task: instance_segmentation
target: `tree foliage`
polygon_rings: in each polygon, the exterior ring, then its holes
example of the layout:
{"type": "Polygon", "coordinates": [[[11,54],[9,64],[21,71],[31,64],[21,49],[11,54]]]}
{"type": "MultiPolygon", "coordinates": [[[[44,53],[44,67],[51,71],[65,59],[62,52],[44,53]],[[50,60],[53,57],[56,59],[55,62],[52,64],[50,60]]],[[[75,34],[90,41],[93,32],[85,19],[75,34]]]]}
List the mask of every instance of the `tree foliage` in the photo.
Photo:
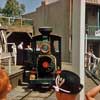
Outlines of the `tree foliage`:
{"type": "Polygon", "coordinates": [[[7,0],[7,1],[3,9],[2,10],[2,15],[6,16],[7,17],[17,17],[24,13],[25,11],[25,5],[23,4],[18,4],[20,3],[16,0],[7,0]]]}
{"type": "Polygon", "coordinates": [[[2,13],[2,9],[0,7],[0,13],[2,13]]]}

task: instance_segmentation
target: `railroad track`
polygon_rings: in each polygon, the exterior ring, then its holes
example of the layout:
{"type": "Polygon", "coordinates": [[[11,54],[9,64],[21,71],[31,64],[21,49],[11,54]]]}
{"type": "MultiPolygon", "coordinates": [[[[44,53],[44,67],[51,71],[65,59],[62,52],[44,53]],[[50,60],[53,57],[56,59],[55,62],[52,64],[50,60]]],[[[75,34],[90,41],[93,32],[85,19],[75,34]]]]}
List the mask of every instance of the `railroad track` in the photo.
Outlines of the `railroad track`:
{"type": "Polygon", "coordinates": [[[97,85],[99,85],[100,83],[100,78],[99,78],[94,74],[86,68],[85,71],[87,77],[91,78],[93,82],[97,85]]]}
{"type": "Polygon", "coordinates": [[[26,94],[18,99],[19,100],[24,100],[28,95],[32,93],[32,92],[31,88],[26,94]]]}
{"type": "MultiPolygon", "coordinates": [[[[12,91],[9,95],[10,96],[6,99],[9,100],[56,100],[56,97],[52,94],[54,94],[54,91],[53,90],[45,92],[41,92],[32,90],[33,89],[28,89],[27,85],[23,85],[19,86],[13,90],[12,91]]],[[[99,79],[92,73],[87,69],[85,69],[85,74],[86,72],[87,77],[91,78],[93,82],[97,85],[100,83],[100,79],[99,79]]]]}
{"type": "MultiPolygon", "coordinates": [[[[33,89],[28,89],[28,86],[26,85],[21,84],[23,85],[19,86],[13,90],[12,91],[9,95],[10,96],[6,99],[9,100],[55,100],[55,97],[56,96],[50,96],[55,93],[54,92],[53,90],[45,92],[41,92],[32,90],[33,89]],[[54,99],[50,99],[50,97],[53,97],[54,99]]],[[[97,77],[91,72],[86,68],[85,71],[87,77],[91,78],[91,79],[97,86],[100,82],[100,79],[97,77]]]]}
{"type": "Polygon", "coordinates": [[[32,90],[27,88],[27,86],[21,86],[23,85],[19,86],[18,86],[11,91],[8,95],[7,100],[23,100],[23,98],[24,98],[32,92],[32,90]]]}
{"type": "MultiPolygon", "coordinates": [[[[32,92],[24,98],[19,100],[49,100],[47,99],[51,100],[50,97],[54,92],[55,91],[48,91],[44,93],[41,93],[39,92],[34,91],[32,92]]],[[[54,98],[53,100],[55,100],[54,98]]]]}
{"type": "Polygon", "coordinates": [[[26,86],[18,86],[18,87],[11,91],[11,92],[8,96],[7,100],[38,100],[36,99],[41,100],[45,100],[43,99],[48,100],[47,97],[48,99],[50,95],[51,96],[54,92],[55,91],[51,90],[43,92],[37,91],[35,89],[35,91],[31,89],[30,89],[26,86]],[[39,99],[40,98],[42,99],[39,99]]]}

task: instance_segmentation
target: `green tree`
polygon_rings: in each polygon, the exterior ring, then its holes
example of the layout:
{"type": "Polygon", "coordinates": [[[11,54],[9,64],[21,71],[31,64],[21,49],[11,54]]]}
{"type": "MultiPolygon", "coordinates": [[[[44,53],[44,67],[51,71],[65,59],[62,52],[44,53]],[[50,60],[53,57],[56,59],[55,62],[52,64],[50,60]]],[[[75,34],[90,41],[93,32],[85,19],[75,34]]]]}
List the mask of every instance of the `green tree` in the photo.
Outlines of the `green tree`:
{"type": "Polygon", "coordinates": [[[2,8],[0,8],[0,15],[2,15],[2,8]]]}
{"type": "Polygon", "coordinates": [[[7,0],[7,1],[3,9],[2,10],[2,15],[9,17],[17,17],[24,13],[25,11],[25,5],[23,4],[18,4],[20,3],[16,0],[7,0]]]}

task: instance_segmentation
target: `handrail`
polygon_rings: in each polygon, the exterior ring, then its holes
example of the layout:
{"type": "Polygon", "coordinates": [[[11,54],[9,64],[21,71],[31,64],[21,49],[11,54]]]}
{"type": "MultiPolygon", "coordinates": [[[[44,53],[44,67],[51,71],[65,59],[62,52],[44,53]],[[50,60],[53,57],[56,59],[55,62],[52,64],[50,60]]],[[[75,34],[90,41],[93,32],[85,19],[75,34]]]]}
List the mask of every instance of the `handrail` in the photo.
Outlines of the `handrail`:
{"type": "Polygon", "coordinates": [[[85,53],[85,66],[90,72],[91,70],[91,74],[92,72],[95,76],[99,77],[98,76],[97,74],[99,74],[95,72],[99,71],[100,74],[100,67],[99,69],[100,65],[99,66],[100,62],[100,58],[95,56],[93,53],[85,53]]]}
{"type": "Polygon", "coordinates": [[[86,25],[86,31],[88,35],[95,35],[95,32],[100,29],[100,27],[98,26],[96,26],[86,25]]]}
{"type": "Polygon", "coordinates": [[[7,55],[5,56],[2,54],[4,53],[0,54],[0,62],[1,64],[1,60],[6,59],[8,59],[8,73],[11,73],[11,59],[12,57],[9,53],[7,57],[7,55]]]}
{"type": "Polygon", "coordinates": [[[0,23],[2,23],[2,25],[10,26],[8,25],[12,26],[10,25],[17,25],[18,27],[18,25],[22,26],[27,25],[31,25],[32,27],[33,23],[32,19],[25,18],[19,17],[10,17],[0,16],[0,23]]]}
{"type": "Polygon", "coordinates": [[[100,4],[100,0],[86,0],[86,3],[89,3],[100,4]]]}
{"type": "Polygon", "coordinates": [[[7,53],[3,52],[1,53],[0,56],[0,65],[2,62],[3,61],[1,60],[8,59],[8,72],[11,73],[11,69],[12,57],[14,57],[14,64],[16,67],[17,57],[17,49],[15,43],[7,43],[7,45],[13,45],[10,47],[14,50],[11,52],[5,52],[7,53]]]}

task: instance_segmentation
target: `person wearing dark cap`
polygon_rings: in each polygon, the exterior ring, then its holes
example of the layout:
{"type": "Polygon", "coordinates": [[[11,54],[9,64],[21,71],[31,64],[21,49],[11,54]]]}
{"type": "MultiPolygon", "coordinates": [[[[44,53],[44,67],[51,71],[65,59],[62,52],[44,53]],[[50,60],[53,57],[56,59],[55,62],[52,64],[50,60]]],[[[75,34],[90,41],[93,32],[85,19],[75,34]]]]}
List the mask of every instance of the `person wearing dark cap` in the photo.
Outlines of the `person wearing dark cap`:
{"type": "Polygon", "coordinates": [[[76,74],[73,72],[66,70],[62,70],[61,73],[56,76],[55,82],[53,86],[54,90],[55,88],[57,100],[76,100],[76,98],[79,92],[82,90],[83,86],[80,82],[80,77],[76,74]]]}

